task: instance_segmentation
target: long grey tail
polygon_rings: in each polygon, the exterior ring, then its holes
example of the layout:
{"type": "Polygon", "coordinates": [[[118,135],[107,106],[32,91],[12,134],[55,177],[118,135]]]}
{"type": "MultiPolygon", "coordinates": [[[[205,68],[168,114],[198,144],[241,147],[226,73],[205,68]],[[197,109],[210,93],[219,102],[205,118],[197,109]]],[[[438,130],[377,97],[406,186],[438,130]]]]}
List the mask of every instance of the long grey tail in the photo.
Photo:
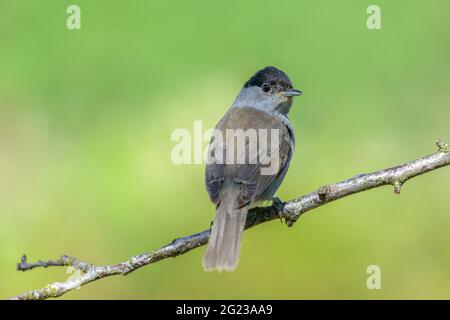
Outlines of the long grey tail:
{"type": "Polygon", "coordinates": [[[242,234],[245,226],[248,209],[248,207],[235,209],[235,198],[231,192],[223,196],[220,204],[216,210],[216,214],[205,254],[203,258],[203,268],[207,271],[217,270],[220,271],[224,270],[228,271],[232,271],[236,268],[239,261],[242,234]]]}

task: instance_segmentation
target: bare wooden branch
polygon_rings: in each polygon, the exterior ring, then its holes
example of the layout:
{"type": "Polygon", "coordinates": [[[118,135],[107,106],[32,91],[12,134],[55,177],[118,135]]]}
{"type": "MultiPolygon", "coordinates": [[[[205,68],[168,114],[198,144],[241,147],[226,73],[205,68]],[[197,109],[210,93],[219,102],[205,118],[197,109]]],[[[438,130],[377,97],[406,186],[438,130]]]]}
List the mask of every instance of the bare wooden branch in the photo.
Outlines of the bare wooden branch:
{"type": "MultiPolygon", "coordinates": [[[[396,194],[400,193],[402,185],[409,179],[450,164],[450,149],[448,145],[437,141],[438,151],[428,156],[394,167],[366,174],[362,174],[340,182],[320,187],[315,191],[283,204],[282,209],[282,215],[288,226],[292,226],[303,213],[341,198],[360,192],[386,185],[392,185],[396,194]]],[[[17,270],[24,271],[39,267],[67,266],[81,271],[79,276],[70,278],[66,281],[52,283],[41,289],[29,291],[10,298],[16,300],[43,299],[58,297],[87,283],[106,277],[116,275],[125,275],[141,267],[169,257],[174,257],[206,244],[210,234],[210,229],[195,234],[173,240],[170,244],[164,246],[154,251],[134,256],[128,260],[117,264],[105,266],[97,266],[66,255],[61,256],[58,260],[40,261],[33,263],[28,263],[25,254],[22,258],[21,262],[17,264],[17,270]]],[[[246,229],[250,228],[259,224],[279,218],[279,213],[275,206],[259,207],[251,210],[248,215],[246,229]]]]}

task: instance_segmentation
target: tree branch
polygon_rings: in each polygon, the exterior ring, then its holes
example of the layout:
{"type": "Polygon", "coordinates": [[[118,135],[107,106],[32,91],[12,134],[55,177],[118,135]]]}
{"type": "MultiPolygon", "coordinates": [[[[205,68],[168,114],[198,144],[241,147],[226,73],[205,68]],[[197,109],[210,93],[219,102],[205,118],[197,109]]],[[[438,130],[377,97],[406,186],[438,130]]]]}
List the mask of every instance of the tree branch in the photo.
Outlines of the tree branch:
{"type": "MultiPolygon", "coordinates": [[[[400,193],[402,185],[409,179],[450,164],[450,149],[448,145],[439,141],[435,144],[439,147],[437,152],[410,162],[394,167],[366,174],[362,174],[340,182],[320,187],[315,191],[283,204],[281,216],[285,219],[288,226],[292,226],[303,213],[341,198],[360,192],[386,185],[392,185],[396,194],[400,193]]],[[[206,230],[192,235],[176,239],[169,244],[154,251],[134,256],[125,262],[106,266],[97,266],[66,255],[61,256],[58,260],[40,261],[33,263],[28,263],[25,255],[23,255],[21,262],[17,264],[17,270],[25,271],[40,267],[67,266],[79,271],[79,276],[71,277],[66,282],[54,282],[41,289],[29,291],[10,298],[16,300],[43,299],[58,297],[87,283],[106,277],[116,275],[125,275],[143,266],[171,257],[178,256],[207,243],[211,230],[206,230]]],[[[246,230],[259,224],[279,218],[278,210],[273,206],[255,208],[249,211],[246,226],[246,230]]]]}

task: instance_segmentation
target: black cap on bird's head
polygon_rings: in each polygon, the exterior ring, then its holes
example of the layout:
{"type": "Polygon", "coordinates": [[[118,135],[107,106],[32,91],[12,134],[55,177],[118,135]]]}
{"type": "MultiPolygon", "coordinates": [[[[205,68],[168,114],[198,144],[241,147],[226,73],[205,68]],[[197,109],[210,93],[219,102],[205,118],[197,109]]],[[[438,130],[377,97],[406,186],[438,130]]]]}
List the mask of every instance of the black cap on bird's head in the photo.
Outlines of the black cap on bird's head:
{"type": "Polygon", "coordinates": [[[281,93],[288,97],[297,96],[303,93],[299,90],[293,89],[292,83],[287,75],[282,71],[272,66],[269,66],[265,68],[258,71],[245,83],[244,88],[255,86],[259,87],[266,93],[281,93]]]}

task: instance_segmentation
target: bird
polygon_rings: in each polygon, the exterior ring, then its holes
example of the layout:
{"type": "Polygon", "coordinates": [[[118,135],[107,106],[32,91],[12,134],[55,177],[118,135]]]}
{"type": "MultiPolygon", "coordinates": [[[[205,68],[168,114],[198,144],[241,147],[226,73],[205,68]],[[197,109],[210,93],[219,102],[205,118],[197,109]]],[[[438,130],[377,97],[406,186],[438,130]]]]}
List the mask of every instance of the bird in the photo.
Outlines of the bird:
{"type": "Polygon", "coordinates": [[[294,88],[287,74],[273,66],[268,66],[258,71],[246,82],[231,106],[216,126],[209,145],[205,173],[205,185],[211,201],[216,205],[216,212],[202,264],[205,271],[234,271],[239,261],[242,235],[249,209],[264,201],[273,201],[274,206],[282,202],[273,196],[285,178],[295,147],[294,129],[288,117],[294,98],[303,92],[294,88]],[[265,137],[269,137],[269,132],[275,132],[266,143],[265,151],[256,147],[264,146],[265,137]],[[256,143],[251,143],[255,136],[252,132],[265,133],[256,135],[256,143]],[[240,138],[244,148],[235,141],[240,138]]]}

